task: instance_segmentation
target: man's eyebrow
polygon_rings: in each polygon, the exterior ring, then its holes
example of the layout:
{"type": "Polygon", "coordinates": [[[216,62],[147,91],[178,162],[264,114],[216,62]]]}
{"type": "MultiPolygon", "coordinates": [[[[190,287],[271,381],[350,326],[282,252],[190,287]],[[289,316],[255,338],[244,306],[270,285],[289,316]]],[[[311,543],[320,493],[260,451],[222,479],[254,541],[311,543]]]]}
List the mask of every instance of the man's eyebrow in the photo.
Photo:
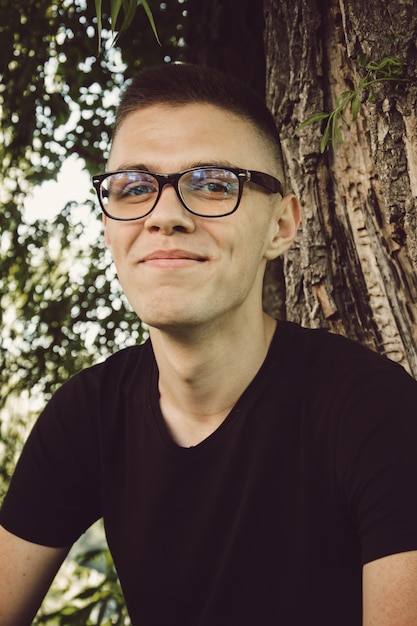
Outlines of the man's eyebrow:
{"type": "MultiPolygon", "coordinates": [[[[203,167],[212,166],[221,167],[221,166],[234,168],[238,166],[225,159],[204,159],[206,160],[201,160],[185,163],[183,167],[176,171],[182,171],[197,167],[203,167]]],[[[162,173],[159,167],[150,163],[137,163],[127,162],[121,164],[115,171],[133,170],[134,171],[143,170],[156,173],[162,173]]],[[[163,172],[168,174],[173,172],[163,172]]]]}
{"type": "Polygon", "coordinates": [[[135,170],[150,170],[149,166],[143,163],[135,163],[127,162],[119,165],[114,171],[135,170]]]}

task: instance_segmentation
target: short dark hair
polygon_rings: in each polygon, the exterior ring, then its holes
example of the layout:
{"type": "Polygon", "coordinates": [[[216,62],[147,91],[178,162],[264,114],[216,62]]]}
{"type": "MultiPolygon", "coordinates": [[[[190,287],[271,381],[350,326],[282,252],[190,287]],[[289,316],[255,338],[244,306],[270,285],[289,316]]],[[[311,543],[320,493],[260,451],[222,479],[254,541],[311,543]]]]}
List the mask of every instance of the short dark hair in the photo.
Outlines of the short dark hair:
{"type": "Polygon", "coordinates": [[[284,175],[283,159],[278,132],[273,116],[262,99],[251,89],[243,83],[213,68],[185,63],[172,63],[142,70],[128,85],[121,99],[116,115],[114,134],[123,120],[134,111],[154,104],[181,105],[196,103],[212,104],[238,115],[253,123],[264,139],[269,142],[280,169],[280,176],[284,175]]]}

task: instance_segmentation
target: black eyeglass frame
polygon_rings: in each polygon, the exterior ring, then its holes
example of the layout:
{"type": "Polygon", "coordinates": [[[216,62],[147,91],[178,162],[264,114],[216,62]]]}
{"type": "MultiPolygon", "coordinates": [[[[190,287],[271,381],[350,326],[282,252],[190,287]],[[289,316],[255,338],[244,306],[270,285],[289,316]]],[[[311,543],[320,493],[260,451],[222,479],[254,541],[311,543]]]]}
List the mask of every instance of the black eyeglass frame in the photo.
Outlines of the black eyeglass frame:
{"type": "Polygon", "coordinates": [[[265,189],[271,193],[279,193],[284,196],[282,183],[274,176],[254,170],[249,170],[227,166],[217,165],[205,165],[191,168],[178,172],[164,175],[155,173],[147,170],[118,170],[92,176],[92,183],[97,195],[101,209],[105,215],[111,219],[119,221],[134,221],[142,219],[151,213],[156,206],[162,193],[163,189],[166,184],[173,186],[180,201],[184,208],[194,215],[206,218],[215,218],[222,217],[233,214],[239,206],[243,191],[244,183],[254,183],[265,189]],[[239,187],[236,205],[232,211],[216,215],[208,215],[195,212],[187,206],[179,188],[179,181],[182,176],[190,172],[198,170],[209,170],[212,169],[221,169],[231,172],[237,176],[239,187]],[[122,218],[111,215],[107,210],[102,200],[105,190],[101,188],[103,181],[112,175],[131,172],[143,173],[153,176],[158,183],[158,191],[153,207],[143,215],[136,217],[122,218]]]}

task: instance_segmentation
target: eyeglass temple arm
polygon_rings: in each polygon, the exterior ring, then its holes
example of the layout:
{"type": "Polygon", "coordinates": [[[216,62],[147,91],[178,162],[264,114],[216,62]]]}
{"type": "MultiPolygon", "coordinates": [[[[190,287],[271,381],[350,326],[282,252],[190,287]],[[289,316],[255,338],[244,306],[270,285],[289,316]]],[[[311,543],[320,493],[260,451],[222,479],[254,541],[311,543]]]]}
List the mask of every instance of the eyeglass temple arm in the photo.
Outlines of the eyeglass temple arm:
{"type": "Polygon", "coordinates": [[[258,184],[271,192],[275,193],[279,193],[283,196],[284,194],[283,187],[280,181],[274,177],[268,174],[256,171],[248,171],[248,181],[258,184]]]}

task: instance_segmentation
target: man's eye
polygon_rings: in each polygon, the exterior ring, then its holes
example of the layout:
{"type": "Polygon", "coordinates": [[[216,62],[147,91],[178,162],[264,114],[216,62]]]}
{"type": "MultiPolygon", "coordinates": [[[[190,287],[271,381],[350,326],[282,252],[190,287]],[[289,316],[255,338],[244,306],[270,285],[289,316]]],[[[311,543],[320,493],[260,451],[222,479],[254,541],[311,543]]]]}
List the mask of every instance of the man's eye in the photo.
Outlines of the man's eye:
{"type": "Polygon", "coordinates": [[[118,178],[110,182],[109,187],[109,198],[114,201],[122,201],[126,200],[141,201],[146,200],[158,191],[157,185],[152,181],[144,180],[136,180],[131,176],[126,176],[122,179],[118,174],[118,178]]]}
{"type": "Polygon", "coordinates": [[[229,182],[216,180],[214,181],[208,181],[202,184],[201,185],[201,189],[206,191],[210,193],[229,193],[232,187],[229,182]]]}
{"type": "Polygon", "coordinates": [[[138,197],[142,197],[157,192],[154,186],[146,184],[132,184],[127,186],[120,190],[120,196],[123,197],[131,196],[138,197]]]}
{"type": "Polygon", "coordinates": [[[221,180],[215,179],[213,180],[195,180],[191,182],[189,186],[192,192],[212,197],[219,197],[223,198],[227,196],[235,194],[235,186],[232,182],[221,180]]]}

